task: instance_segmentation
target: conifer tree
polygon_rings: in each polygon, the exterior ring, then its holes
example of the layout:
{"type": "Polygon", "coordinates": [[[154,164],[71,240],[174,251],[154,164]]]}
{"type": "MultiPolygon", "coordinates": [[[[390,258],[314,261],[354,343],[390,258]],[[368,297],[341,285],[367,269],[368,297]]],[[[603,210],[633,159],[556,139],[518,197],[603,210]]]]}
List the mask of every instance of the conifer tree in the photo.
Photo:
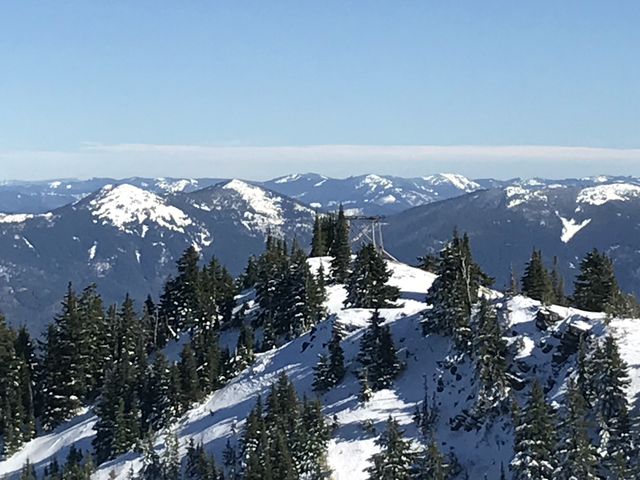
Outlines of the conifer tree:
{"type": "Polygon", "coordinates": [[[391,276],[391,272],[388,268],[385,261],[372,244],[365,244],[360,249],[353,264],[352,270],[348,277],[346,306],[358,308],[386,308],[394,306],[393,303],[399,298],[399,288],[387,284],[391,276]]]}
{"type": "Polygon", "coordinates": [[[567,299],[565,293],[564,280],[560,272],[559,267],[558,257],[554,255],[553,260],[553,264],[550,279],[551,277],[551,281],[553,292],[554,302],[559,305],[567,305],[567,299]]]}
{"type": "Polygon", "coordinates": [[[349,235],[350,231],[349,223],[346,217],[341,203],[336,221],[335,236],[331,245],[330,253],[333,258],[331,262],[331,272],[333,279],[336,283],[345,283],[348,277],[351,263],[351,247],[349,235]]]}
{"type": "Polygon", "coordinates": [[[62,303],[62,311],[47,330],[44,349],[43,372],[43,427],[47,430],[51,430],[72,417],[82,405],[86,394],[87,366],[86,357],[81,356],[81,352],[85,350],[80,344],[90,340],[82,337],[83,332],[82,323],[78,308],[78,299],[71,285],[69,285],[67,293],[62,303]]]}
{"type": "Polygon", "coordinates": [[[34,347],[29,333],[25,326],[21,326],[18,331],[14,342],[15,356],[14,368],[18,369],[18,387],[20,394],[22,405],[21,409],[22,413],[22,438],[25,443],[30,440],[35,436],[36,408],[36,401],[34,392],[36,385],[36,378],[39,372],[39,366],[34,347]]]}
{"type": "Polygon", "coordinates": [[[591,311],[608,311],[615,310],[620,301],[621,295],[615,275],[612,260],[605,254],[600,252],[596,249],[593,250],[587,254],[580,264],[580,271],[574,283],[574,293],[573,297],[575,306],[581,309],[591,311]]]}
{"type": "Polygon", "coordinates": [[[360,352],[358,358],[360,362],[366,370],[367,374],[367,381],[374,391],[389,388],[402,369],[392,337],[389,326],[383,325],[378,310],[374,310],[371,320],[361,339],[360,352]]]}
{"type": "Polygon", "coordinates": [[[554,415],[546,401],[543,390],[538,380],[535,380],[533,384],[528,402],[516,424],[515,443],[514,447],[515,455],[511,463],[514,480],[551,480],[555,478],[556,463],[554,454],[556,441],[554,415]]]}
{"type": "Polygon", "coordinates": [[[407,480],[411,479],[412,469],[415,459],[414,453],[409,442],[403,438],[404,433],[395,419],[390,416],[387,422],[385,432],[376,440],[376,444],[382,451],[373,455],[370,460],[371,465],[366,470],[371,480],[407,480]]]}
{"type": "Polygon", "coordinates": [[[435,439],[432,439],[427,446],[418,456],[415,468],[415,472],[411,478],[415,480],[448,480],[449,476],[449,466],[445,458],[440,451],[435,439]]]}
{"type": "Polygon", "coordinates": [[[430,438],[435,434],[435,430],[439,413],[436,400],[435,391],[430,397],[429,394],[426,378],[424,380],[424,395],[421,405],[416,405],[416,410],[414,414],[414,421],[420,432],[425,439],[430,438]]]}
{"type": "Polygon", "coordinates": [[[23,467],[21,471],[20,478],[20,480],[37,480],[37,477],[34,465],[30,463],[29,459],[27,459],[27,460],[23,467]]]}
{"type": "Polygon", "coordinates": [[[591,359],[591,379],[592,405],[596,416],[598,439],[598,452],[602,460],[601,471],[611,478],[618,479],[629,478],[631,474],[633,452],[634,448],[631,436],[631,430],[628,405],[626,395],[626,389],[630,383],[627,364],[621,358],[617,344],[612,336],[607,336],[602,347],[595,349],[591,359]]]}
{"type": "Polygon", "coordinates": [[[316,214],[314,224],[311,250],[310,257],[317,257],[326,256],[328,252],[328,246],[326,242],[325,234],[325,230],[323,227],[323,221],[320,215],[316,214]]]}
{"type": "Polygon", "coordinates": [[[566,396],[566,414],[560,423],[559,434],[559,442],[557,448],[558,464],[555,476],[558,480],[571,480],[575,479],[594,480],[598,479],[597,468],[598,460],[596,450],[591,441],[589,434],[589,425],[587,421],[587,404],[575,380],[571,379],[568,385],[566,396]]]}
{"type": "Polygon", "coordinates": [[[544,265],[541,251],[534,249],[530,259],[526,266],[524,274],[522,278],[522,290],[523,294],[544,304],[552,304],[555,300],[554,290],[551,277],[548,271],[544,265]]]}
{"type": "Polygon", "coordinates": [[[180,373],[180,389],[182,393],[182,399],[184,409],[197,402],[202,398],[203,394],[201,389],[197,363],[193,350],[189,344],[186,344],[182,351],[179,365],[180,373]]]}
{"type": "Polygon", "coordinates": [[[446,245],[440,253],[438,265],[438,275],[427,293],[427,303],[431,305],[430,309],[426,311],[423,326],[425,334],[435,333],[452,337],[457,347],[462,351],[469,352],[472,346],[471,316],[473,305],[477,302],[480,285],[489,286],[492,281],[479,267],[472,258],[469,240],[465,234],[462,238],[454,231],[453,239],[446,245]]]}
{"type": "Polygon", "coordinates": [[[506,342],[503,338],[501,329],[495,309],[483,297],[480,301],[480,305],[477,315],[476,332],[474,342],[474,347],[476,362],[476,375],[481,384],[477,400],[477,407],[480,412],[487,412],[499,402],[506,398],[508,387],[507,377],[506,342]]]}

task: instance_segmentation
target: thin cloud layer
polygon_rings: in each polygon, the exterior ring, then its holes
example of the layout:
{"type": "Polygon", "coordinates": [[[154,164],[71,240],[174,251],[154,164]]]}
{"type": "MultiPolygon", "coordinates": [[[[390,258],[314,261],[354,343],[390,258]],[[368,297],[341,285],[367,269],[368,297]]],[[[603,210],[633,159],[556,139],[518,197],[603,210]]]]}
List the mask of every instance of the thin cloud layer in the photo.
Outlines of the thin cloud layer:
{"type": "Polygon", "coordinates": [[[600,174],[640,174],[640,149],[627,149],[569,146],[518,145],[502,146],[467,145],[453,146],[423,145],[317,145],[295,146],[239,146],[144,144],[100,144],[90,143],[71,151],[12,151],[0,152],[4,178],[34,179],[39,178],[109,176],[113,177],[150,176],[239,177],[253,179],[262,179],[293,172],[315,171],[332,176],[345,176],[371,172],[409,176],[417,176],[444,171],[450,171],[476,177],[546,176],[550,177],[577,176],[600,174]]]}

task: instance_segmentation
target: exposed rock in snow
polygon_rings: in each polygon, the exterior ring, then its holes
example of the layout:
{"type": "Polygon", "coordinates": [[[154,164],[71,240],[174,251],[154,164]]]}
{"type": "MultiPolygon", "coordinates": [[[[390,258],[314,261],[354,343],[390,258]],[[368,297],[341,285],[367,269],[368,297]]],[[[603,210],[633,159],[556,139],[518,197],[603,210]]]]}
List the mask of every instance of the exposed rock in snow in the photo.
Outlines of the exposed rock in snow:
{"type": "Polygon", "coordinates": [[[588,225],[591,221],[591,219],[586,219],[579,223],[573,219],[566,219],[559,215],[558,216],[562,223],[563,229],[562,227],[561,240],[562,242],[567,243],[582,229],[588,225]]]}
{"type": "Polygon", "coordinates": [[[584,203],[599,206],[611,201],[625,201],[634,198],[640,197],[640,186],[632,184],[622,183],[614,183],[586,188],[581,190],[577,197],[577,203],[584,203]]]}
{"type": "Polygon", "coordinates": [[[0,223],[22,223],[28,220],[35,218],[43,218],[50,219],[54,216],[52,213],[48,213],[39,215],[29,214],[4,214],[0,213],[0,223]]]}
{"type": "Polygon", "coordinates": [[[384,189],[393,187],[393,182],[388,179],[382,177],[378,175],[370,174],[366,175],[357,188],[370,188],[371,190],[384,189]]]}
{"type": "Polygon", "coordinates": [[[169,193],[175,193],[185,191],[188,187],[193,186],[197,186],[198,182],[193,179],[185,179],[171,180],[163,178],[157,178],[157,186],[162,190],[169,193]]]}
{"type": "Polygon", "coordinates": [[[128,184],[123,184],[115,187],[108,186],[102,189],[96,197],[90,201],[92,215],[106,223],[111,224],[121,230],[129,232],[128,227],[140,225],[148,221],[155,223],[164,228],[182,233],[186,227],[192,224],[191,219],[181,210],[173,206],[167,205],[161,197],[149,192],[128,184]]]}

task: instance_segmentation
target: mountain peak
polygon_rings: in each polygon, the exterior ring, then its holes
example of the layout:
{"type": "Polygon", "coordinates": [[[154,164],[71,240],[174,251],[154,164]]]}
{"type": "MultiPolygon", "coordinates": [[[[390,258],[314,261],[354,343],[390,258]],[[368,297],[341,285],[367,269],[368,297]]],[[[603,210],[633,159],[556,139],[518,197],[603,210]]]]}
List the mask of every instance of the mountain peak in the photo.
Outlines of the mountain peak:
{"type": "Polygon", "coordinates": [[[634,198],[640,197],[640,186],[627,183],[615,183],[599,185],[582,189],[578,195],[577,199],[577,203],[584,203],[599,206],[611,201],[625,201],[634,198]]]}
{"type": "Polygon", "coordinates": [[[127,227],[131,225],[139,225],[149,221],[167,229],[179,232],[184,232],[184,227],[191,225],[192,221],[184,212],[177,208],[166,204],[162,198],[155,194],[129,184],[121,184],[116,186],[108,185],[104,187],[90,200],[89,204],[92,215],[104,223],[108,223],[123,231],[129,231],[127,227]]]}

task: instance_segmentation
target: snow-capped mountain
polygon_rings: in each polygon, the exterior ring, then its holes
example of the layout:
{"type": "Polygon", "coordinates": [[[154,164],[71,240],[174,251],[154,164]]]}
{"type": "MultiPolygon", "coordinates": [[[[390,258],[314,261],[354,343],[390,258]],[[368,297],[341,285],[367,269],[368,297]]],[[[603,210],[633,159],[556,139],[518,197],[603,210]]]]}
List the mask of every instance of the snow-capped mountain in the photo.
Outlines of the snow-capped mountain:
{"type": "Polygon", "coordinates": [[[137,300],[159,291],[175,261],[188,246],[195,245],[207,259],[215,254],[235,275],[242,271],[249,256],[262,252],[266,235],[270,232],[290,239],[297,238],[302,245],[309,244],[314,214],[309,208],[279,194],[233,179],[195,192],[160,195],[130,184],[106,185],[96,192],[74,203],[45,214],[0,215],[0,308],[12,323],[27,323],[35,332],[50,320],[69,280],[79,289],[95,281],[109,302],[119,300],[128,292],[137,300]]]}
{"type": "Polygon", "coordinates": [[[463,176],[454,174],[441,174],[415,178],[405,178],[370,174],[342,179],[331,178],[316,174],[297,174],[274,179],[263,184],[269,188],[297,199],[318,209],[335,210],[341,202],[345,208],[364,214],[387,214],[401,211],[411,207],[449,198],[480,189],[479,184],[463,176]]]}
{"type": "MultiPolygon", "coordinates": [[[[323,412],[336,425],[329,445],[328,462],[336,479],[366,480],[370,456],[378,450],[374,442],[383,430],[386,419],[391,416],[397,419],[409,438],[417,442],[419,434],[412,420],[416,406],[424,399],[423,384],[434,396],[438,411],[435,435],[444,453],[454,454],[470,478],[499,478],[501,466],[507,466],[513,455],[513,426],[507,413],[493,422],[479,423],[469,416],[479,386],[471,360],[460,361],[449,339],[436,335],[423,336],[421,325],[425,294],[435,276],[400,263],[389,262],[393,275],[390,282],[402,291],[397,308],[380,310],[381,316],[389,327],[406,367],[391,388],[379,391],[365,404],[358,399],[359,385],[357,356],[363,330],[372,314],[372,310],[343,308],[346,291],[342,285],[329,286],[326,304],[330,317],[308,333],[276,349],[258,355],[256,362],[232,381],[183,415],[173,428],[179,440],[181,456],[185,455],[189,440],[202,444],[208,452],[215,454],[218,465],[222,465],[222,453],[227,441],[238,444],[247,416],[259,395],[266,396],[271,385],[281,372],[286,372],[300,395],[316,396],[312,390],[313,370],[331,335],[332,322],[339,324],[347,334],[342,342],[347,368],[346,378],[341,385],[322,396],[323,412]]],[[[525,403],[532,380],[537,377],[545,387],[548,400],[556,406],[564,401],[567,379],[575,369],[579,337],[586,334],[600,339],[609,332],[618,337],[622,357],[630,365],[631,385],[627,392],[630,401],[640,392],[640,372],[637,361],[640,321],[615,319],[606,323],[604,314],[554,306],[544,308],[537,302],[521,296],[506,298],[495,292],[485,291],[497,307],[508,344],[512,393],[520,403],[525,403]],[[548,324],[539,322],[541,311],[554,320],[548,324]]],[[[72,445],[81,450],[91,450],[96,418],[89,409],[52,433],[32,440],[13,456],[0,463],[0,473],[17,474],[27,460],[41,470],[53,458],[65,458],[72,445]]],[[[125,479],[142,466],[141,454],[129,453],[102,465],[92,478],[96,480],[125,479]]],[[[170,359],[175,359],[178,345],[171,344],[165,349],[170,359]]],[[[310,259],[313,268],[328,263],[328,258],[310,259]]],[[[163,448],[163,432],[159,432],[155,444],[160,452],[163,448]]],[[[236,332],[223,333],[229,343],[234,344],[236,332]]]]}
{"type": "Polygon", "coordinates": [[[397,258],[413,263],[417,256],[437,252],[455,228],[470,235],[474,252],[488,273],[496,277],[498,286],[503,286],[508,281],[511,264],[519,275],[533,248],[542,249],[549,265],[556,255],[568,286],[571,287],[577,266],[586,253],[596,247],[612,257],[623,289],[639,295],[640,259],[637,254],[640,248],[640,188],[638,184],[608,180],[600,182],[589,181],[587,187],[570,183],[522,182],[501,188],[476,192],[442,202],[417,207],[388,218],[385,233],[386,246],[397,258]]]}

